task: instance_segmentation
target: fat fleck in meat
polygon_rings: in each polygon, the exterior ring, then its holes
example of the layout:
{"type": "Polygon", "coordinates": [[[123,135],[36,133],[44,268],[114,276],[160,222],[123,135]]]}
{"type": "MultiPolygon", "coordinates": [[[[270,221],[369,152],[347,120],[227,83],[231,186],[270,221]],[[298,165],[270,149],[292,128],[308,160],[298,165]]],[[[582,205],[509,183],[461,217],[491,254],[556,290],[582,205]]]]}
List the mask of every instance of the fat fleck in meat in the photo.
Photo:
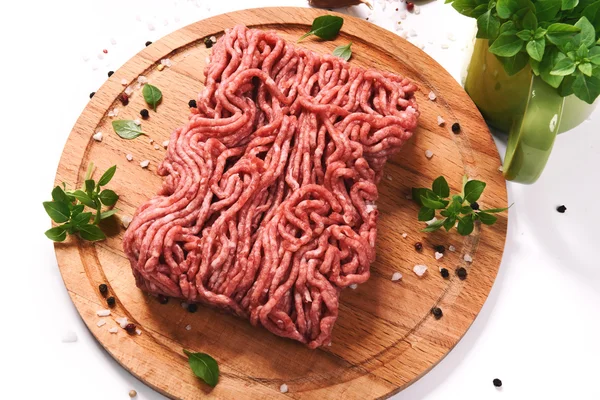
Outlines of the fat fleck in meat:
{"type": "Polygon", "coordinates": [[[417,86],[407,79],[387,72],[357,68],[336,57],[314,53],[287,43],[274,33],[237,26],[224,34],[213,47],[210,62],[205,71],[206,83],[188,123],[171,134],[167,154],[158,171],[165,178],[160,192],[138,209],[124,237],[124,250],[130,260],[137,285],[143,290],[222,308],[278,335],[296,340],[314,348],[330,342],[332,329],[338,314],[340,290],[348,286],[365,282],[369,277],[369,268],[375,257],[377,186],[386,160],[410,138],[417,125],[418,110],[414,96],[417,86]]]}

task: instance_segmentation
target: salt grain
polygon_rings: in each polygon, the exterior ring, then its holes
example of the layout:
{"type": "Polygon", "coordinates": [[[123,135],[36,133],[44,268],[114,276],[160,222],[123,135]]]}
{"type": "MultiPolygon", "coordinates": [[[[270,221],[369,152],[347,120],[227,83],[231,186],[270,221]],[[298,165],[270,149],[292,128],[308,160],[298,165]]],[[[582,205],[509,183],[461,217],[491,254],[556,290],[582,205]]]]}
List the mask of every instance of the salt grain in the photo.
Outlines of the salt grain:
{"type": "Polygon", "coordinates": [[[430,220],[425,223],[428,225],[428,226],[433,224],[433,223],[437,222],[437,218],[435,217],[430,220]]]}
{"type": "Polygon", "coordinates": [[[101,327],[105,325],[106,323],[106,321],[104,320],[99,320],[96,325],[98,326],[96,327],[101,327]]]}
{"type": "Polygon", "coordinates": [[[400,32],[399,36],[402,38],[406,39],[408,37],[408,33],[407,31],[404,31],[400,32]]]}
{"type": "Polygon", "coordinates": [[[373,211],[377,210],[377,206],[374,204],[367,204],[366,207],[366,212],[369,213],[373,212],[373,211]]]}
{"type": "Polygon", "coordinates": [[[94,71],[98,69],[98,66],[97,65],[93,65],[92,67],[92,71],[93,69],[94,71]]]}
{"type": "Polygon", "coordinates": [[[124,78],[122,79],[121,80],[121,85],[126,86],[128,85],[128,81],[124,78]]]}
{"type": "Polygon", "coordinates": [[[464,260],[464,261],[468,262],[472,262],[473,261],[472,257],[468,254],[465,254],[463,258],[464,260]]]}
{"type": "Polygon", "coordinates": [[[121,328],[125,329],[125,328],[128,324],[128,319],[125,317],[121,317],[123,318],[116,318],[115,320],[119,325],[121,328]]]}
{"type": "Polygon", "coordinates": [[[280,386],[280,392],[283,393],[287,393],[288,391],[288,387],[285,383],[280,386]]]}
{"type": "Polygon", "coordinates": [[[398,281],[402,279],[402,274],[399,272],[394,272],[391,279],[394,282],[398,281]]]}
{"type": "Polygon", "coordinates": [[[453,41],[457,40],[456,39],[455,36],[452,32],[448,32],[447,35],[448,40],[453,41]]]}
{"type": "Polygon", "coordinates": [[[191,330],[192,326],[191,328],[191,325],[188,324],[188,326],[187,324],[185,328],[187,331],[191,330]]]}
{"type": "Polygon", "coordinates": [[[425,151],[425,156],[429,159],[431,159],[433,157],[434,153],[430,150],[429,149],[425,151]]]}
{"type": "Polygon", "coordinates": [[[141,22],[141,16],[140,15],[136,15],[136,21],[141,22]]]}
{"type": "Polygon", "coordinates": [[[185,309],[189,308],[188,307],[188,303],[184,302],[181,302],[181,307],[185,309]]]}
{"type": "Polygon", "coordinates": [[[140,84],[144,84],[148,82],[148,80],[145,76],[141,75],[139,77],[138,75],[137,82],[140,84]]]}
{"type": "Polygon", "coordinates": [[[166,148],[167,148],[169,144],[169,140],[165,140],[162,144],[163,147],[166,148]]]}
{"type": "Polygon", "coordinates": [[[128,154],[127,153],[126,158],[128,161],[132,161],[133,160],[133,156],[132,154],[128,154]]]}
{"type": "Polygon", "coordinates": [[[156,144],[155,143],[154,148],[155,150],[159,150],[160,148],[160,146],[156,144]]]}
{"type": "Polygon", "coordinates": [[[412,194],[407,194],[405,197],[406,199],[411,200],[412,200],[412,194]]]}
{"type": "Polygon", "coordinates": [[[498,171],[503,172],[503,166],[499,166],[501,167],[498,167],[498,171]]]}
{"type": "Polygon", "coordinates": [[[127,229],[130,224],[132,220],[132,217],[126,215],[120,217],[121,223],[124,228],[127,229]]]}
{"type": "Polygon", "coordinates": [[[112,39],[111,37],[110,42],[112,45],[116,45],[117,42],[116,41],[113,37],[112,39]]]}
{"type": "Polygon", "coordinates": [[[350,286],[349,284],[349,288],[354,290],[357,289],[358,285],[356,284],[351,284],[350,286]]]}
{"type": "Polygon", "coordinates": [[[124,91],[125,94],[129,96],[132,94],[134,90],[132,86],[127,86],[127,87],[124,91]]]}
{"type": "Polygon", "coordinates": [[[142,160],[144,161],[140,162],[140,167],[143,168],[147,168],[149,165],[150,161],[148,160],[142,160]]]}
{"type": "Polygon", "coordinates": [[[400,12],[399,17],[401,20],[405,20],[407,17],[407,13],[405,12],[400,12]]]}
{"type": "Polygon", "coordinates": [[[99,60],[103,60],[104,59],[104,55],[103,53],[99,53],[97,56],[97,57],[99,60]]]}
{"type": "Polygon", "coordinates": [[[454,252],[455,252],[456,248],[454,247],[456,246],[450,245],[448,248],[449,251],[454,252]]]}
{"type": "Polygon", "coordinates": [[[216,43],[217,40],[215,36],[214,35],[209,38],[213,43],[216,43]]]}
{"type": "Polygon", "coordinates": [[[424,265],[416,265],[413,267],[413,271],[417,276],[422,277],[427,271],[428,267],[424,265]]]}
{"type": "Polygon", "coordinates": [[[137,125],[139,126],[141,125],[141,121],[139,119],[135,119],[133,122],[137,125]]]}
{"type": "Polygon", "coordinates": [[[99,310],[96,312],[97,316],[102,317],[110,316],[111,315],[111,311],[107,309],[102,309],[104,310],[99,310]]]}
{"type": "Polygon", "coordinates": [[[75,332],[70,330],[69,330],[65,332],[62,337],[61,340],[63,343],[70,343],[77,342],[78,338],[75,332]]]}
{"type": "Polygon", "coordinates": [[[392,181],[393,180],[391,176],[388,174],[387,176],[386,174],[386,179],[390,181],[392,181]]]}
{"type": "Polygon", "coordinates": [[[403,233],[402,236],[403,238],[407,238],[408,234],[407,233],[403,233]]]}
{"type": "Polygon", "coordinates": [[[428,95],[429,100],[434,101],[435,101],[437,97],[435,93],[432,91],[430,91],[428,95]]]}
{"type": "Polygon", "coordinates": [[[139,329],[136,329],[136,333],[137,335],[141,335],[142,333],[143,332],[139,329]]]}
{"type": "Polygon", "coordinates": [[[416,5],[415,4],[413,11],[413,13],[417,15],[420,14],[420,7],[416,5]]]}
{"type": "Polygon", "coordinates": [[[410,29],[408,33],[410,37],[415,37],[417,36],[417,32],[413,29],[410,29]]]}
{"type": "Polygon", "coordinates": [[[444,256],[443,253],[437,252],[436,251],[434,255],[436,260],[438,260],[442,258],[444,256]]]}
{"type": "Polygon", "coordinates": [[[118,329],[117,327],[113,327],[109,329],[109,331],[111,334],[115,334],[118,333],[118,329]]]}
{"type": "Polygon", "coordinates": [[[440,126],[444,125],[445,121],[442,116],[437,116],[437,122],[439,126],[440,126]]]}
{"type": "Polygon", "coordinates": [[[442,49],[448,49],[449,47],[450,46],[446,43],[442,43],[441,46],[442,49]]]}
{"type": "Polygon", "coordinates": [[[155,28],[155,26],[150,22],[148,22],[147,26],[148,30],[153,31],[155,28]]]}
{"type": "Polygon", "coordinates": [[[103,138],[102,132],[97,132],[93,135],[93,139],[98,142],[101,142],[103,138]]]}
{"type": "Polygon", "coordinates": [[[85,62],[89,61],[89,57],[86,55],[85,55],[82,57],[84,61],[85,62]]]}

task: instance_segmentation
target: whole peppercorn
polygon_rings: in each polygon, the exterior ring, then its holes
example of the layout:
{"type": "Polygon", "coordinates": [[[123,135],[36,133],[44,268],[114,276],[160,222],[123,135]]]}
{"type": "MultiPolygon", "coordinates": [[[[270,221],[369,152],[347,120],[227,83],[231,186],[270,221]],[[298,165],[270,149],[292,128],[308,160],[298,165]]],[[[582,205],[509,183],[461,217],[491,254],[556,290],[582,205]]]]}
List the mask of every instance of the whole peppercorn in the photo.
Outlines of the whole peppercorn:
{"type": "Polygon", "coordinates": [[[409,11],[413,11],[414,7],[414,3],[411,2],[407,2],[406,5],[407,10],[409,11]]]}
{"type": "Polygon", "coordinates": [[[187,308],[188,312],[193,313],[195,313],[196,312],[198,308],[197,304],[193,303],[191,304],[189,304],[187,308]]]}
{"type": "Polygon", "coordinates": [[[133,398],[137,396],[137,392],[134,390],[130,390],[129,395],[130,398],[133,398]]]}
{"type": "Polygon", "coordinates": [[[103,49],[103,53],[106,54],[108,53],[108,50],[107,49],[103,49]]]}
{"type": "Polygon", "coordinates": [[[122,93],[119,97],[119,99],[124,106],[126,106],[129,102],[129,97],[126,93],[122,93]]]}
{"type": "Polygon", "coordinates": [[[448,279],[450,274],[449,273],[448,269],[444,268],[443,267],[440,271],[441,275],[444,279],[448,279]]]}
{"type": "Polygon", "coordinates": [[[160,304],[167,304],[169,299],[169,298],[161,294],[160,293],[157,297],[158,300],[160,304]]]}
{"type": "Polygon", "coordinates": [[[502,381],[500,379],[496,378],[494,379],[493,380],[493,385],[498,388],[502,386],[502,381]]]}
{"type": "Polygon", "coordinates": [[[100,284],[99,286],[99,290],[102,295],[106,295],[108,292],[108,286],[105,284],[100,284]]]}
{"type": "Polygon", "coordinates": [[[107,303],[109,307],[114,307],[116,303],[116,301],[114,297],[112,296],[107,298],[107,303]]]}
{"type": "Polygon", "coordinates": [[[460,132],[461,128],[458,122],[454,122],[456,123],[453,123],[451,128],[453,133],[458,134],[460,132]]]}
{"type": "Polygon", "coordinates": [[[467,270],[463,267],[459,267],[456,271],[456,275],[462,280],[466,279],[467,275],[467,270]]]}
{"type": "Polygon", "coordinates": [[[132,323],[130,323],[126,325],[125,329],[127,333],[131,335],[135,333],[136,333],[136,325],[132,323]]]}
{"type": "Polygon", "coordinates": [[[114,71],[109,71],[108,73],[108,77],[111,77],[114,73],[114,71]]]}
{"type": "Polygon", "coordinates": [[[556,210],[560,213],[565,213],[567,209],[566,206],[562,205],[556,208],[556,210]]]}
{"type": "Polygon", "coordinates": [[[90,100],[95,94],[95,92],[91,92],[89,95],[90,100]]]}
{"type": "Polygon", "coordinates": [[[147,119],[149,116],[149,111],[146,109],[142,109],[140,112],[140,114],[143,119],[147,119]]]}
{"type": "Polygon", "coordinates": [[[436,252],[444,254],[442,253],[444,253],[446,249],[445,246],[441,245],[436,245],[434,248],[436,252]]]}
{"type": "Polygon", "coordinates": [[[191,108],[197,108],[197,104],[196,100],[192,100],[194,99],[190,100],[189,99],[188,106],[191,108]]]}
{"type": "Polygon", "coordinates": [[[480,207],[479,206],[478,202],[474,202],[470,204],[470,207],[474,210],[479,210],[480,207]]]}
{"type": "Polygon", "coordinates": [[[204,43],[207,48],[211,48],[213,45],[213,44],[212,40],[208,37],[207,36],[204,40],[204,43]]]}
{"type": "Polygon", "coordinates": [[[443,314],[442,310],[438,307],[433,307],[435,308],[432,308],[431,312],[434,316],[435,318],[439,320],[443,315],[443,314]]]}
{"type": "Polygon", "coordinates": [[[145,44],[146,47],[152,44],[152,42],[150,41],[146,41],[145,44]]]}
{"type": "Polygon", "coordinates": [[[422,243],[420,242],[416,242],[414,245],[414,246],[417,251],[421,251],[423,247],[422,243]]]}

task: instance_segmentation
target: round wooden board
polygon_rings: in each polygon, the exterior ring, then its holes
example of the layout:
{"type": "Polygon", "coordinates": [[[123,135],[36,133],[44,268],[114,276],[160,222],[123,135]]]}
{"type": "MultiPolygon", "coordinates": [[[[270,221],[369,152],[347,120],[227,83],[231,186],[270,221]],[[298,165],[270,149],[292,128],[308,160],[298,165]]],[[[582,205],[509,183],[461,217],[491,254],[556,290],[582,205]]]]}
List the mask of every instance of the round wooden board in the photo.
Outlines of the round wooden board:
{"type": "MultiPolygon", "coordinates": [[[[206,396],[221,399],[289,397],[363,399],[388,397],[406,387],[434,367],[460,340],[479,312],[493,284],[501,260],[507,227],[505,215],[492,227],[478,227],[469,238],[443,232],[422,234],[423,224],[416,221],[418,207],[406,198],[412,187],[428,186],[439,174],[448,177],[453,192],[459,192],[463,175],[486,181],[488,185],[480,204],[491,207],[506,207],[507,199],[498,153],[482,117],[465,92],[445,70],[422,51],[397,36],[365,21],[346,16],[342,32],[335,41],[324,42],[312,37],[300,45],[328,54],[338,45],[353,41],[353,64],[396,72],[414,79],[420,87],[417,98],[421,112],[420,127],[407,145],[386,165],[385,178],[381,181],[378,205],[380,212],[377,257],[370,280],[355,290],[344,290],[331,346],[312,351],[298,343],[275,336],[261,328],[254,328],[246,321],[202,306],[194,315],[184,310],[174,298],[166,306],[137,289],[121,244],[123,231],[116,218],[102,227],[110,233],[110,238],[95,245],[72,239],[56,245],[57,259],[66,287],[81,316],[95,337],[120,364],[147,384],[169,397],[189,399],[206,396]],[[182,348],[209,353],[220,363],[221,379],[213,390],[192,375],[182,348]],[[106,308],[106,301],[98,292],[98,285],[106,282],[118,302],[104,327],[97,327],[96,310],[106,308]],[[112,318],[125,316],[141,328],[142,335],[128,336],[123,329],[113,335],[107,330],[117,325],[112,318]],[[456,252],[447,251],[442,259],[435,261],[433,245],[455,245],[456,252]],[[421,279],[412,272],[414,264],[426,264],[430,270],[421,279]],[[468,279],[460,281],[453,272],[459,266],[468,268],[468,279]],[[433,306],[441,307],[445,316],[437,321],[429,312],[433,306]],[[452,275],[447,281],[440,276],[438,266],[450,269],[452,275]],[[462,128],[460,134],[452,134],[450,127],[457,120],[462,128]],[[390,279],[395,270],[401,272],[404,279],[394,283],[390,279]],[[473,264],[464,263],[463,256],[467,253],[473,256],[473,264]],[[448,122],[441,128],[436,122],[439,114],[448,122]],[[282,383],[288,384],[289,393],[279,393],[282,383]],[[416,241],[424,243],[422,253],[415,250],[416,241]],[[435,152],[432,159],[425,158],[427,148],[435,152]],[[428,100],[430,90],[438,95],[435,101],[428,100]]],[[[121,195],[118,205],[121,215],[132,215],[137,207],[157,192],[161,182],[155,171],[165,152],[162,146],[157,150],[145,135],[133,141],[122,140],[113,132],[108,111],[119,107],[118,119],[135,119],[145,105],[139,89],[133,94],[128,106],[122,106],[117,98],[123,91],[122,79],[133,85],[141,74],[163,91],[163,102],[142,126],[158,145],[168,139],[173,129],[186,123],[189,112],[187,102],[201,90],[208,51],[202,38],[223,33],[223,29],[239,24],[278,31],[283,37],[294,42],[323,10],[295,8],[267,8],[236,12],[200,21],[171,34],[141,51],[121,68],[97,92],[76,123],[63,152],[55,182],[81,185],[90,160],[97,165],[96,177],[111,165],[119,166],[110,187],[121,195]],[[159,72],[160,59],[170,58],[174,65],[159,72]],[[99,130],[105,135],[100,144],[91,138],[99,130]],[[141,169],[138,162],[150,159],[149,169],[141,169]],[[135,159],[129,163],[125,157],[129,152],[135,159]]]]}

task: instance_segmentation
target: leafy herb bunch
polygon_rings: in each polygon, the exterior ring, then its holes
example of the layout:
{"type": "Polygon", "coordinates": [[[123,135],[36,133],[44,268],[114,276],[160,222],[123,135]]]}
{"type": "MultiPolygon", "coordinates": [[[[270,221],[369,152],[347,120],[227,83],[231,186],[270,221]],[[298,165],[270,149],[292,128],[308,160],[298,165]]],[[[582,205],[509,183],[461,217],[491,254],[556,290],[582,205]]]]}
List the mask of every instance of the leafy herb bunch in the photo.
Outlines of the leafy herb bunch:
{"type": "Polygon", "coordinates": [[[446,0],[461,14],[477,19],[477,38],[489,39],[489,51],[497,56],[508,75],[513,75],[529,65],[534,73],[559,92],[561,96],[575,95],[582,100],[591,104],[600,94],[600,47],[595,37],[600,28],[600,0],[446,0]]]}
{"type": "Polygon", "coordinates": [[[418,221],[431,221],[436,215],[436,210],[441,210],[440,215],[445,218],[430,223],[422,232],[433,232],[443,227],[447,231],[456,226],[459,234],[465,236],[470,234],[474,228],[474,222],[478,220],[487,225],[492,225],[497,221],[497,217],[492,214],[507,210],[507,208],[500,208],[480,210],[477,202],[486,187],[486,183],[478,180],[468,180],[466,176],[463,177],[463,192],[459,195],[453,195],[450,199],[450,189],[445,177],[441,176],[433,180],[432,189],[424,188],[412,188],[412,199],[421,206],[418,216],[418,221]]]}
{"type": "Polygon", "coordinates": [[[52,200],[43,203],[46,212],[55,223],[61,224],[46,231],[45,235],[50,239],[57,242],[63,242],[68,234],[78,234],[83,240],[94,241],[103,240],[107,237],[98,226],[100,221],[115,214],[117,209],[102,211],[102,206],[114,206],[120,197],[112,190],[101,188],[110,182],[116,171],[116,166],[110,167],[101,177],[97,183],[92,179],[90,179],[93,168],[92,162],[88,168],[83,189],[67,191],[65,185],[55,187],[52,192],[52,200]],[[96,211],[92,221],[93,212],[84,212],[86,206],[96,211]]]}

